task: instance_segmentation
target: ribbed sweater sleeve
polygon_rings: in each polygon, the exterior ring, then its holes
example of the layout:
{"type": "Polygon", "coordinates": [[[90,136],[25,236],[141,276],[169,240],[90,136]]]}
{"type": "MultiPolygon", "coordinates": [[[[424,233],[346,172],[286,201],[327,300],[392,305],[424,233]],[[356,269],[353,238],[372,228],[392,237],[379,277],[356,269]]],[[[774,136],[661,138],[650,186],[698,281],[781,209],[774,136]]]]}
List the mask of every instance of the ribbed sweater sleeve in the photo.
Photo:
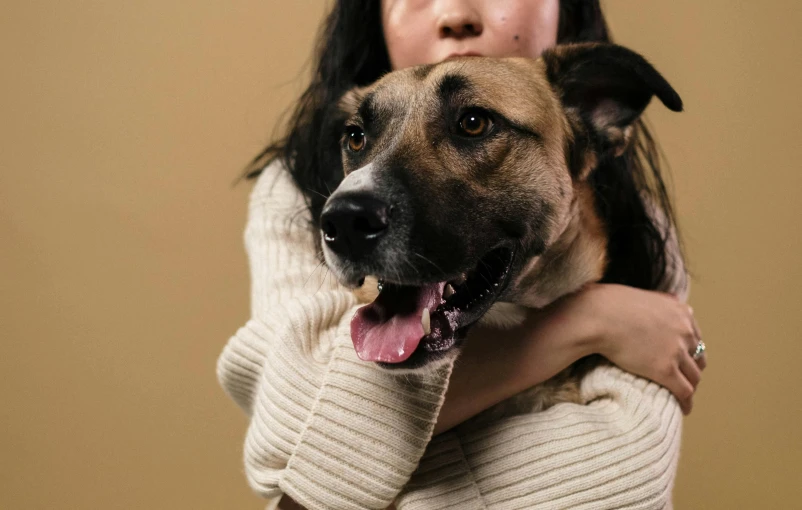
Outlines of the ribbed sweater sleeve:
{"type": "Polygon", "coordinates": [[[302,197],[285,170],[276,163],[263,171],[252,193],[245,239],[252,277],[252,319],[230,339],[219,358],[217,372],[222,387],[250,416],[244,451],[245,472],[252,488],[263,497],[274,498],[286,493],[308,509],[382,509],[388,506],[409,480],[428,444],[444,397],[451,366],[416,377],[397,377],[357,358],[350,339],[350,319],[357,307],[352,293],[339,285],[315,256],[313,234],[302,197]]]}
{"type": "Polygon", "coordinates": [[[585,404],[559,404],[544,412],[507,418],[487,425],[475,425],[470,421],[433,439],[418,469],[397,502],[399,510],[433,509],[498,510],[527,509],[659,509],[669,507],[679,451],[681,428],[681,413],[676,402],[667,390],[609,365],[592,371],[582,382],[581,391],[585,404]]]}

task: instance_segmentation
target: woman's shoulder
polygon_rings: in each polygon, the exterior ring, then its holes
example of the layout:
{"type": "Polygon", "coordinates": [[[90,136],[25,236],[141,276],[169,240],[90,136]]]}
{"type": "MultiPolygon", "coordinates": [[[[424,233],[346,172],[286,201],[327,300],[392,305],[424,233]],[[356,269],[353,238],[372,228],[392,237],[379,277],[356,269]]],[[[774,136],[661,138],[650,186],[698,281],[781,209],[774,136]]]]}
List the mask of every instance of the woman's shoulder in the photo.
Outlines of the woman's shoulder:
{"type": "Polygon", "coordinates": [[[264,200],[269,198],[284,197],[289,195],[302,197],[302,193],[298,189],[294,182],[291,174],[285,163],[279,158],[275,158],[267,163],[262,169],[256,179],[255,185],[251,193],[251,201],[264,200]]]}
{"type": "Polygon", "coordinates": [[[284,162],[279,159],[274,159],[265,166],[258,176],[250,194],[246,235],[255,236],[261,238],[268,234],[275,238],[280,232],[283,236],[291,231],[301,235],[307,235],[311,227],[311,216],[305,196],[299,189],[284,162]]]}
{"type": "Polygon", "coordinates": [[[250,195],[250,208],[251,214],[257,209],[262,209],[269,212],[285,214],[301,215],[306,219],[308,210],[305,196],[298,187],[285,163],[280,158],[276,158],[265,165],[257,178],[250,195]]]}

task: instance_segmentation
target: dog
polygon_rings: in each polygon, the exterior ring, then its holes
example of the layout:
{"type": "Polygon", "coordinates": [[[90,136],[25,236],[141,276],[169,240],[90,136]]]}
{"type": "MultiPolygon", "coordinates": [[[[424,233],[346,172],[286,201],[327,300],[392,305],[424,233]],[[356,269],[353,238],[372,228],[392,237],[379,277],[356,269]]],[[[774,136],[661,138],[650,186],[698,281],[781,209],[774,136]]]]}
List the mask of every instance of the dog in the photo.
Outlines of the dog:
{"type": "MultiPolygon", "coordinates": [[[[676,91],[642,55],[613,44],[587,43],[554,47],[537,59],[465,57],[389,73],[370,86],[351,90],[339,103],[347,120],[341,141],[344,178],[327,200],[319,222],[325,263],[342,283],[353,288],[364,305],[351,322],[352,339],[358,356],[391,371],[421,371],[455,359],[467,331],[479,321],[504,328],[522,322],[526,308],[540,308],[603,277],[606,263],[607,231],[597,212],[588,178],[603,157],[621,155],[632,137],[634,123],[655,95],[670,111],[682,111],[682,102],[676,91]]],[[[531,411],[578,399],[578,382],[589,367],[570,369],[518,399],[531,411]]]]}

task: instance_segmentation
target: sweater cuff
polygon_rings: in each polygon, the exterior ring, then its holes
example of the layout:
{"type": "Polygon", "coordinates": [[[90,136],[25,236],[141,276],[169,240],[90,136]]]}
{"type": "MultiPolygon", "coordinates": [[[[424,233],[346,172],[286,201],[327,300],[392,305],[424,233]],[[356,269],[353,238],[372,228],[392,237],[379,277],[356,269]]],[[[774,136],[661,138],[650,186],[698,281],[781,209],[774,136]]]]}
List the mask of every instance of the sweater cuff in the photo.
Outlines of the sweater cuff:
{"type": "Polygon", "coordinates": [[[450,364],[428,374],[400,376],[357,358],[350,337],[350,320],[357,308],[351,294],[335,291],[297,298],[281,310],[282,317],[271,319],[272,327],[253,319],[229,342],[219,364],[222,383],[232,397],[252,415],[245,445],[246,474],[252,488],[262,496],[273,497],[285,492],[307,509],[384,509],[393,501],[414,472],[430,438],[443,400],[451,370],[450,364]]]}
{"type": "MultiPolygon", "coordinates": [[[[297,447],[284,472],[281,489],[308,509],[321,508],[385,509],[395,498],[407,482],[416,468],[430,439],[442,403],[451,367],[433,373],[431,379],[400,377],[381,372],[375,366],[358,360],[352,346],[338,346],[316,404],[297,447]]],[[[350,332],[338,338],[350,340],[350,332]]]]}

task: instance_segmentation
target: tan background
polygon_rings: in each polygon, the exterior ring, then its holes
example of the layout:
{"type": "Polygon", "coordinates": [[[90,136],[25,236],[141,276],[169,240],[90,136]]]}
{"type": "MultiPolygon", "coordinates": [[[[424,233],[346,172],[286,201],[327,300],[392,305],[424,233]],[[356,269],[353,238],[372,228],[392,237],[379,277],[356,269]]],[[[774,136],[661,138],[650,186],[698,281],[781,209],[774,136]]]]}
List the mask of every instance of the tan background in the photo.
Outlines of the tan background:
{"type": "MultiPolygon", "coordinates": [[[[248,276],[242,241],[248,184],[231,186],[241,167],[267,140],[279,115],[303,85],[301,69],[325,5],[320,0],[163,2],[46,1],[7,2],[0,17],[0,313],[0,509],[84,508],[171,509],[262,508],[247,487],[240,462],[246,419],[216,384],[213,365],[225,341],[248,317],[248,276]]],[[[686,425],[676,493],[677,509],[796,508],[802,507],[802,409],[800,363],[802,352],[802,239],[801,232],[802,150],[802,9],[796,0],[765,2],[721,0],[609,0],[606,12],[617,40],[642,52],[668,77],[685,99],[686,113],[676,116],[654,105],[649,113],[672,167],[676,200],[693,270],[692,301],[710,349],[710,364],[686,425]]]]}

